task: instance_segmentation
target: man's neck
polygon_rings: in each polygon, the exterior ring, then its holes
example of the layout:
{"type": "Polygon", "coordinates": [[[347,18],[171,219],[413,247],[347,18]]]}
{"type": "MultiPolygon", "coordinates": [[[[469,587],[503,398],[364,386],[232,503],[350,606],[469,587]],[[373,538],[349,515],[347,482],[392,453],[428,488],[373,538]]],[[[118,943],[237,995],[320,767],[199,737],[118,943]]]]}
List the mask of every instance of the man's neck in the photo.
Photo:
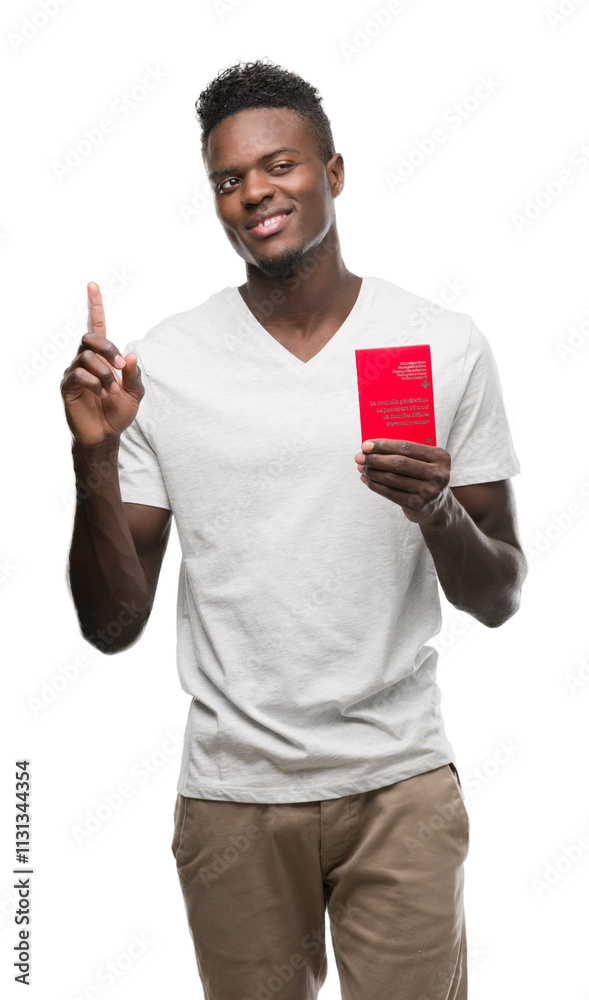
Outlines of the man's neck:
{"type": "Polygon", "coordinates": [[[268,275],[253,265],[246,264],[247,281],[238,288],[245,302],[261,325],[270,330],[280,329],[286,333],[290,332],[299,339],[311,338],[317,331],[333,324],[337,328],[353,306],[359,292],[362,278],[346,269],[337,245],[330,253],[329,246],[324,243],[308,253],[299,267],[285,275],[278,276],[268,275]]]}

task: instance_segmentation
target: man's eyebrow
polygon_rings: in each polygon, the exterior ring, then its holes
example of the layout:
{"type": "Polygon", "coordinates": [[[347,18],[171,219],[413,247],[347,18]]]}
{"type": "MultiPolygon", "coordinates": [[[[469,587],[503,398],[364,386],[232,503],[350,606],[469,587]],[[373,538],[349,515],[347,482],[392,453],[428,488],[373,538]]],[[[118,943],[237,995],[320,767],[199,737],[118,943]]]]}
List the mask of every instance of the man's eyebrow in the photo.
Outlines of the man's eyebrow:
{"type": "MultiPolygon", "coordinates": [[[[213,180],[217,177],[230,173],[237,173],[240,168],[233,166],[226,167],[210,172],[208,175],[209,180],[213,180]]],[[[289,152],[300,153],[300,150],[293,147],[281,147],[260,157],[260,163],[280,153],[285,152],[289,152]]]]}

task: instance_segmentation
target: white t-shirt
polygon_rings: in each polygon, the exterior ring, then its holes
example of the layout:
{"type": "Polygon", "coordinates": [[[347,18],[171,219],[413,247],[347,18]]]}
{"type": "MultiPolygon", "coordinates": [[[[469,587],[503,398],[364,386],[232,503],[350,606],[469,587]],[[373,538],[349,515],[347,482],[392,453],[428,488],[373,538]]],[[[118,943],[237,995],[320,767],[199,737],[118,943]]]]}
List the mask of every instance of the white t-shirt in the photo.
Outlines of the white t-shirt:
{"type": "Polygon", "coordinates": [[[199,306],[164,319],[123,351],[136,351],[146,390],[136,419],[121,437],[119,470],[122,500],[172,510],[182,550],[177,607],[177,666],[182,687],[191,697],[177,791],[191,798],[274,803],[321,800],[374,789],[454,761],[455,754],[445,732],[436,677],[437,651],[426,644],[442,628],[437,574],[418,525],[407,520],[399,506],[363,485],[353,458],[362,445],[354,349],[427,342],[431,348],[437,444],[452,456],[451,487],[506,479],[521,471],[510,437],[496,365],[487,340],[466,314],[441,309],[428,325],[417,310],[432,303],[378,277],[364,277],[358,298],[344,323],[318,354],[305,364],[284,347],[255,319],[236,286],[223,288],[199,306]]]}

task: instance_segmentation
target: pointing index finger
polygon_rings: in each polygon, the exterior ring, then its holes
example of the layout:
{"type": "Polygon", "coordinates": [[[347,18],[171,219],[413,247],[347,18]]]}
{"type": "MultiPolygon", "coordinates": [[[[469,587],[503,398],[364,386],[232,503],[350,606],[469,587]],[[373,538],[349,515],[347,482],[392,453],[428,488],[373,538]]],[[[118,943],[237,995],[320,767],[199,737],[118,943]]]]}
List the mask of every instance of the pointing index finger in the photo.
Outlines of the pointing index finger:
{"type": "Polygon", "coordinates": [[[106,331],[104,310],[101,293],[97,282],[89,282],[87,287],[88,293],[89,314],[88,315],[88,333],[97,333],[102,336],[106,336],[106,331]]]}
{"type": "MultiPolygon", "coordinates": [[[[106,340],[106,331],[104,310],[100,288],[96,282],[90,281],[87,286],[89,311],[88,316],[88,328],[86,336],[95,334],[106,340]]],[[[109,347],[116,352],[111,362],[115,366],[120,369],[126,366],[126,362],[124,358],[112,344],[108,342],[109,347]]],[[[84,339],[83,337],[80,349],[84,350],[84,339]]]]}

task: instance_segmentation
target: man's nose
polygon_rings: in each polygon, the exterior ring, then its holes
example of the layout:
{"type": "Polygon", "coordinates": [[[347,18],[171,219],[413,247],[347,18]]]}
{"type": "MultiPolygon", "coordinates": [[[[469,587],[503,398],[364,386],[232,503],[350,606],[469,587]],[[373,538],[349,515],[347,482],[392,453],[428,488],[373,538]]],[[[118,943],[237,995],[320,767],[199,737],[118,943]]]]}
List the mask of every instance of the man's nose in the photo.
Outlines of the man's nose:
{"type": "Polygon", "coordinates": [[[244,206],[250,204],[258,204],[264,197],[273,196],[275,189],[272,180],[265,171],[251,171],[242,179],[242,188],[241,199],[244,206]]]}

